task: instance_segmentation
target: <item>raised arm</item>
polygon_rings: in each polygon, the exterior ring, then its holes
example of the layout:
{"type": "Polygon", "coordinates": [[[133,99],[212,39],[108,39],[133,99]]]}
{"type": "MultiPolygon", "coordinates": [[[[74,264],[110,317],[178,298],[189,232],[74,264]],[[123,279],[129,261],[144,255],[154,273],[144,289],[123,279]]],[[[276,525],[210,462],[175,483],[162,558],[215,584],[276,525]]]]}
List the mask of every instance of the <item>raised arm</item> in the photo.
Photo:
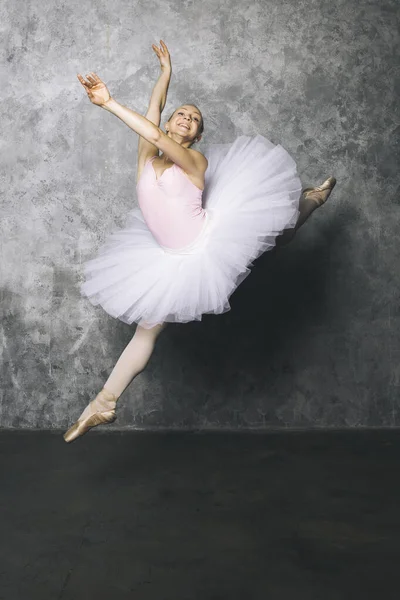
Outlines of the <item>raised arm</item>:
{"type": "MultiPolygon", "coordinates": [[[[172,72],[171,60],[168,49],[164,42],[160,39],[160,49],[153,44],[152,47],[160,62],[161,73],[154,87],[151,95],[148,109],[145,117],[158,127],[160,126],[161,115],[166,103],[168,89],[172,72]]],[[[138,150],[138,179],[145,163],[148,158],[155,155],[157,156],[159,152],[158,148],[152,143],[145,138],[139,135],[138,150]]]]}
{"type": "Polygon", "coordinates": [[[165,104],[168,86],[172,69],[168,69],[167,63],[154,88],[151,98],[148,112],[146,117],[122,105],[112,98],[105,83],[93,72],[86,76],[87,81],[78,73],[78,78],[85,89],[91,102],[103,108],[116,116],[148,143],[140,147],[148,150],[140,152],[140,156],[157,154],[159,149],[168,155],[170,159],[178,165],[189,174],[198,175],[204,173],[206,166],[206,159],[201,153],[184,147],[165,134],[159,127],[161,111],[165,104]]]}
{"type": "Polygon", "coordinates": [[[168,49],[165,43],[160,39],[160,49],[152,43],[152,48],[159,58],[161,71],[159,78],[154,87],[150,99],[149,106],[155,106],[159,108],[160,112],[162,112],[166,104],[167,94],[172,71],[171,61],[168,49]]]}
{"type": "Polygon", "coordinates": [[[96,74],[92,72],[86,76],[87,82],[82,76],[78,74],[78,79],[85,88],[89,98],[92,103],[101,107],[110,112],[119,118],[138,134],[146,138],[148,141],[153,142],[158,136],[158,132],[159,128],[145,117],[122,105],[112,98],[106,85],[96,74]]]}
{"type": "Polygon", "coordinates": [[[149,120],[132,110],[123,106],[111,98],[101,106],[119,118],[138,134],[143,137],[151,144],[164,153],[187,173],[199,177],[203,175],[207,167],[207,160],[199,151],[187,148],[176,142],[162,131],[161,129],[149,120]]]}

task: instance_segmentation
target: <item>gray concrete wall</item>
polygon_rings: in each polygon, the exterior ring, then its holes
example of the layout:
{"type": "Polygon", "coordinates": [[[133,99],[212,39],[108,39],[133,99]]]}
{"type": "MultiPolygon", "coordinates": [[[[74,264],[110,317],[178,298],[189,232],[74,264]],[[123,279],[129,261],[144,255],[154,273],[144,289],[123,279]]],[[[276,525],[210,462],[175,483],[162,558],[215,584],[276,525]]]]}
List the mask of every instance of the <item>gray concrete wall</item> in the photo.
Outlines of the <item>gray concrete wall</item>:
{"type": "Polygon", "coordinates": [[[232,298],[232,311],[219,317],[208,316],[200,323],[170,326],[162,335],[148,370],[139,376],[121,398],[116,427],[296,427],[398,425],[400,361],[398,290],[399,286],[399,24],[397,0],[327,0],[236,2],[148,1],[144,2],[4,0],[0,7],[2,51],[1,80],[1,310],[1,427],[67,427],[100,388],[135,329],[114,319],[79,296],[83,262],[93,256],[109,231],[121,225],[134,203],[137,136],[115,117],[91,105],[75,74],[94,70],[104,79],[117,100],[143,114],[160,67],[150,45],[163,37],[170,49],[174,68],[165,116],[182,102],[197,102],[205,117],[204,143],[233,141],[237,135],[259,133],[282,145],[295,157],[303,184],[319,182],[333,172],[339,182],[328,204],[315,214],[291,245],[264,255],[232,298]]]}

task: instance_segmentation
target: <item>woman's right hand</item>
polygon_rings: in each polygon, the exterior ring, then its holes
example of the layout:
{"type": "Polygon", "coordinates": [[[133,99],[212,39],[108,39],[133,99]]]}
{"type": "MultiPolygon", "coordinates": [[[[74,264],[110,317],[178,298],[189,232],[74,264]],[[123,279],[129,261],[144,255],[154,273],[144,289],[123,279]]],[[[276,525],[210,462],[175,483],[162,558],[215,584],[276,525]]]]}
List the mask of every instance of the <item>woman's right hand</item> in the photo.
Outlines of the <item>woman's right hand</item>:
{"type": "Polygon", "coordinates": [[[159,49],[156,45],[152,44],[152,47],[154,51],[159,59],[160,63],[160,66],[162,71],[167,70],[171,70],[171,61],[168,49],[164,42],[161,39],[160,42],[161,47],[159,49]]]}
{"type": "Polygon", "coordinates": [[[85,89],[91,102],[97,105],[101,106],[105,105],[107,101],[111,98],[109,91],[106,84],[93,72],[86,76],[87,82],[79,73],[77,76],[79,80],[85,89]]]}

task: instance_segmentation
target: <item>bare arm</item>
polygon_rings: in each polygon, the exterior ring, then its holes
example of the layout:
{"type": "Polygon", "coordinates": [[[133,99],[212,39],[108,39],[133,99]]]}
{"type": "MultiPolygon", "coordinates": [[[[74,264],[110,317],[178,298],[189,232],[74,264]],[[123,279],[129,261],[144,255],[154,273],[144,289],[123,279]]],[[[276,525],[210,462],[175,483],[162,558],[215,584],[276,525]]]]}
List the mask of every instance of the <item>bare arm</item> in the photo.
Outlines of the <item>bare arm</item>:
{"type": "MultiPolygon", "coordinates": [[[[160,126],[161,114],[165,106],[168,88],[171,76],[171,71],[163,71],[160,75],[153,89],[147,112],[145,116],[157,126],[160,126]]],[[[140,137],[139,139],[139,143],[144,139],[140,137]]]]}
{"type": "Polygon", "coordinates": [[[78,74],[78,78],[86,90],[91,102],[103,108],[116,116],[137,133],[160,150],[166,153],[171,159],[174,162],[189,174],[198,175],[203,174],[207,166],[207,159],[199,152],[189,148],[185,148],[170,138],[156,125],[145,117],[134,111],[120,104],[112,98],[104,82],[95,74],[92,73],[87,76],[88,83],[78,74]]]}
{"type": "Polygon", "coordinates": [[[147,118],[132,110],[125,107],[112,98],[106,85],[94,72],[86,76],[87,81],[78,73],[78,78],[85,89],[91,102],[110,112],[118,117],[137,133],[153,143],[158,134],[158,128],[155,124],[150,122],[147,118]]]}
{"type": "Polygon", "coordinates": [[[166,69],[161,72],[157,81],[153,89],[150,100],[149,105],[154,105],[158,107],[161,113],[163,111],[166,103],[168,89],[172,73],[172,69],[166,69]]]}
{"type": "Polygon", "coordinates": [[[160,112],[162,112],[165,106],[169,84],[172,72],[172,68],[170,56],[167,46],[161,39],[160,42],[160,48],[153,44],[152,47],[158,58],[160,63],[161,73],[153,89],[150,100],[149,106],[155,106],[159,108],[160,112]]]}
{"type": "Polygon", "coordinates": [[[162,113],[166,103],[167,94],[172,71],[171,61],[168,49],[165,43],[160,39],[160,48],[153,44],[152,47],[160,62],[161,73],[153,89],[150,100],[149,106],[157,106],[162,113]]]}
{"type": "Polygon", "coordinates": [[[199,170],[203,175],[208,164],[206,159],[200,152],[184,147],[165,134],[160,128],[146,118],[130,109],[123,106],[111,98],[102,106],[107,110],[119,118],[133,130],[152,144],[158,149],[167,154],[169,158],[189,174],[195,175],[199,175],[199,170]]]}
{"type": "Polygon", "coordinates": [[[145,117],[119,103],[114,99],[110,97],[105,103],[101,105],[104,109],[118,117],[121,120],[129,127],[149,142],[155,145],[155,141],[158,139],[160,128],[145,117]]]}
{"type": "MultiPolygon", "coordinates": [[[[158,127],[160,125],[161,115],[166,103],[168,89],[172,72],[171,60],[168,49],[164,42],[160,39],[160,49],[152,43],[152,47],[160,62],[161,73],[154,87],[151,95],[148,109],[145,117],[158,127]]],[[[142,170],[147,159],[152,156],[158,156],[159,152],[158,148],[143,137],[139,135],[138,150],[138,167],[137,178],[139,179],[142,170]]]]}

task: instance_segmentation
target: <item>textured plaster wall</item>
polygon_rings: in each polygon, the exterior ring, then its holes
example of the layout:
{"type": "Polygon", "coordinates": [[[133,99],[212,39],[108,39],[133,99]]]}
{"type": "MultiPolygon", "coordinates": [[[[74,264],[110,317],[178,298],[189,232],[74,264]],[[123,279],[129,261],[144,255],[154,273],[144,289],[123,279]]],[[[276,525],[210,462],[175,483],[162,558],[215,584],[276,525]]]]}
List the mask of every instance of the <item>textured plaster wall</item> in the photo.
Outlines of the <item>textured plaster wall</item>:
{"type": "Polygon", "coordinates": [[[172,53],[173,73],[165,116],[182,102],[197,102],[205,117],[204,143],[233,141],[237,135],[260,133],[292,153],[304,184],[319,182],[333,172],[339,182],[328,204],[315,214],[291,245],[261,257],[253,272],[232,297],[232,312],[186,325],[171,325],[161,336],[150,366],[121,397],[118,421],[111,427],[294,427],[399,425],[400,360],[399,317],[399,14],[397,1],[320,0],[214,1],[71,1],[5,0],[0,5],[1,46],[1,312],[1,427],[67,427],[99,390],[135,329],[114,319],[79,296],[83,262],[93,256],[109,231],[121,225],[135,202],[136,134],[113,116],[90,104],[75,75],[93,70],[105,79],[115,99],[143,114],[160,67],[150,45],[163,37],[172,53]]]}

